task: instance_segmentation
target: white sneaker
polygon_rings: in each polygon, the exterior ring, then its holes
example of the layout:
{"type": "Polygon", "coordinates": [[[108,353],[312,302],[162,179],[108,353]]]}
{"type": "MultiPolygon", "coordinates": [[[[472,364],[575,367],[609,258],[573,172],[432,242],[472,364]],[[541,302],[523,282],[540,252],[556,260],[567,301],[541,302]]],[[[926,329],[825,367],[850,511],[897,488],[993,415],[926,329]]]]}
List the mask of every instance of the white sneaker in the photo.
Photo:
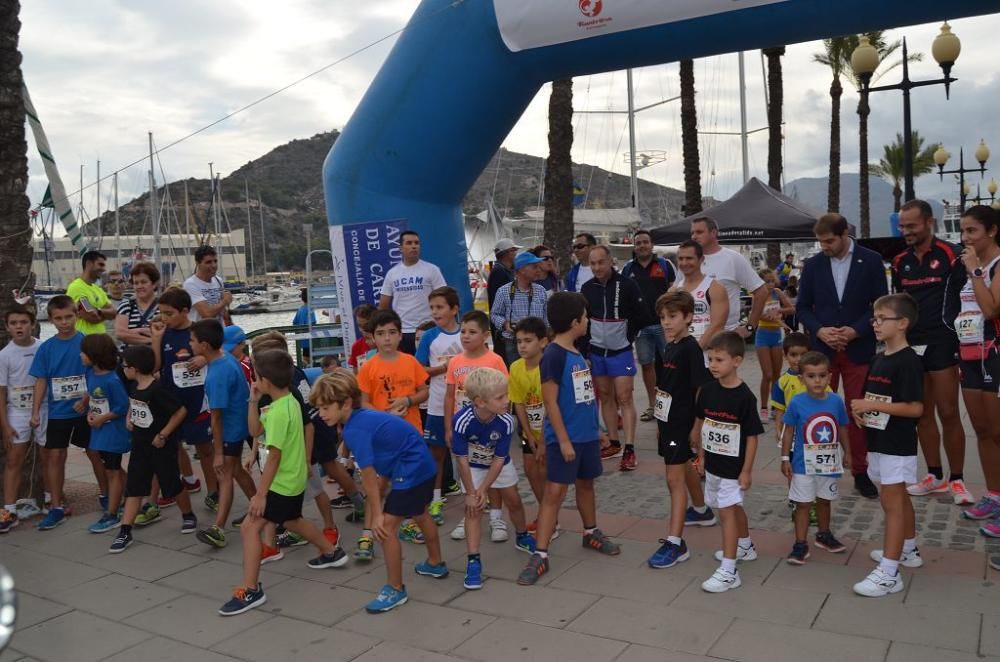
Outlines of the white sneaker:
{"type": "Polygon", "coordinates": [[[741,580],[738,571],[730,573],[719,567],[709,579],[702,583],[702,587],[704,591],[714,593],[721,593],[741,586],[741,580]]]}
{"type": "Polygon", "coordinates": [[[887,575],[880,567],[876,567],[865,579],[855,584],[852,588],[856,594],[866,597],[881,597],[902,591],[904,588],[904,583],[902,577],[898,572],[896,576],[887,575]]]}
{"type": "Polygon", "coordinates": [[[464,540],[466,537],[465,526],[465,522],[463,518],[457,525],[450,533],[450,538],[454,540],[464,540]]]}
{"type": "Polygon", "coordinates": [[[927,474],[924,478],[917,483],[907,486],[907,492],[912,496],[926,496],[931,494],[948,492],[948,483],[944,478],[940,479],[935,478],[932,474],[927,474]]]}
{"type": "Polygon", "coordinates": [[[553,540],[557,539],[561,534],[561,529],[557,524],[550,538],[550,542],[553,540]]]}
{"type": "MultiPolygon", "coordinates": [[[[923,561],[919,549],[914,549],[911,553],[903,552],[900,561],[900,565],[911,568],[917,568],[923,566],[923,561]]],[[[883,558],[883,550],[880,549],[871,551],[870,558],[879,564],[883,558]]]]}
{"type": "Polygon", "coordinates": [[[495,543],[499,543],[506,542],[509,538],[508,528],[505,520],[501,519],[490,519],[491,541],[495,543]]]}
{"type": "Polygon", "coordinates": [[[970,505],[975,503],[975,499],[971,493],[967,488],[963,480],[959,479],[960,480],[950,481],[949,488],[952,494],[955,505],[970,505]]]}
{"type": "MultiPolygon", "coordinates": [[[[736,559],[739,562],[756,560],[758,557],[755,546],[753,544],[748,548],[743,548],[738,545],[736,559]]],[[[715,553],[715,559],[720,562],[724,559],[724,554],[723,550],[717,550],[715,553]]]]}

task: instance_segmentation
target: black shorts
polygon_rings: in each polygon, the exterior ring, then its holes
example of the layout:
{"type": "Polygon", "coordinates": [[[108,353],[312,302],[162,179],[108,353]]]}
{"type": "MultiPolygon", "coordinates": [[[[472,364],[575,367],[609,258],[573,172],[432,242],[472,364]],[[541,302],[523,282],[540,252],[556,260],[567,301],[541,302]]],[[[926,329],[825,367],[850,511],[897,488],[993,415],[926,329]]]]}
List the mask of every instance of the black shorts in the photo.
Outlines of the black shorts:
{"type": "Polygon", "coordinates": [[[195,446],[212,443],[211,421],[210,416],[203,416],[200,414],[194,417],[186,418],[175,435],[180,440],[189,445],[195,446]]]}
{"type": "Polygon", "coordinates": [[[157,478],[162,496],[169,498],[175,497],[182,489],[178,456],[178,446],[176,441],[168,441],[163,448],[156,448],[146,442],[138,442],[133,445],[129,460],[126,484],[126,497],[144,497],[150,495],[153,477],[157,478]]]}
{"type": "Polygon", "coordinates": [[[658,439],[658,453],[664,460],[665,465],[681,465],[686,463],[695,457],[690,445],[690,439],[689,435],[671,435],[668,437],[660,436],[658,439]]]}
{"type": "Polygon", "coordinates": [[[46,441],[45,449],[67,449],[70,444],[83,449],[88,449],[90,442],[91,428],[83,416],[69,419],[49,419],[47,426],[46,441]]]}
{"type": "Polygon", "coordinates": [[[392,489],[387,496],[383,508],[384,512],[394,516],[408,518],[422,515],[433,498],[435,479],[433,475],[429,480],[408,489],[392,489]]]}
{"type": "MultiPolygon", "coordinates": [[[[926,346],[921,358],[925,372],[939,371],[954,367],[959,364],[958,345],[957,338],[953,337],[948,341],[929,342],[926,346]]],[[[912,345],[916,348],[922,345],[912,345]]]]}
{"type": "Polygon", "coordinates": [[[105,451],[99,451],[99,456],[106,471],[120,471],[122,468],[122,453],[117,453],[105,451]]]}
{"type": "Polygon", "coordinates": [[[337,451],[337,445],[334,439],[323,435],[314,436],[311,464],[318,464],[323,465],[336,460],[338,456],[337,451]]]}
{"type": "Polygon", "coordinates": [[[521,441],[522,453],[526,455],[533,455],[534,453],[531,447],[526,440],[522,436],[521,441]]]}
{"type": "MultiPolygon", "coordinates": [[[[997,393],[1000,386],[1000,355],[995,351],[991,351],[987,358],[981,361],[973,360],[969,361],[963,360],[959,363],[961,375],[961,389],[990,391],[997,393]]],[[[51,420],[49,426],[51,431],[51,420]]]]}
{"type": "Polygon", "coordinates": [[[236,442],[223,442],[223,457],[235,457],[239,458],[242,457],[244,441],[240,441],[236,442]]]}
{"type": "Polygon", "coordinates": [[[267,493],[263,518],[268,521],[272,522],[279,525],[289,521],[293,521],[302,517],[302,508],[304,500],[304,492],[294,496],[285,496],[269,490],[267,493]]]}

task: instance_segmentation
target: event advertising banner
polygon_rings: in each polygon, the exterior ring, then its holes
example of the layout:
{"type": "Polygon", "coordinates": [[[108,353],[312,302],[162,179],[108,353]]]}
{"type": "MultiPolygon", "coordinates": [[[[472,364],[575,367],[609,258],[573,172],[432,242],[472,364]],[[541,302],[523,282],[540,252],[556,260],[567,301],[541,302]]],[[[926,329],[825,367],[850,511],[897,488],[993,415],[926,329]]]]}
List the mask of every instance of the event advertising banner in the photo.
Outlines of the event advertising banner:
{"type": "Polygon", "coordinates": [[[385,275],[389,269],[402,260],[400,248],[400,234],[408,228],[407,222],[404,218],[394,220],[330,226],[331,249],[333,256],[333,271],[342,313],[341,319],[345,330],[344,338],[355,339],[361,336],[361,330],[357,329],[352,311],[356,306],[367,303],[377,307],[385,275]]]}
{"type": "Polygon", "coordinates": [[[502,40],[512,52],[564,43],[607,34],[660,25],[782,2],[790,0],[541,0],[493,0],[502,40]]]}

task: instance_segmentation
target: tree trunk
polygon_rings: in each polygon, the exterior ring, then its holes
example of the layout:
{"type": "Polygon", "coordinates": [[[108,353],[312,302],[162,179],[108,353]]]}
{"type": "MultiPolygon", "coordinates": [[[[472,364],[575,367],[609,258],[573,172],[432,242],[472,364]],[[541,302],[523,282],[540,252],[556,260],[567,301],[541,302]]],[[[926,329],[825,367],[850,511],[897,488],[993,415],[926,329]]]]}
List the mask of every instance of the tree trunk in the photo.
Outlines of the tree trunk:
{"type": "MultiPolygon", "coordinates": [[[[767,109],[768,125],[768,185],[779,192],[782,190],[781,177],[783,167],[782,158],[782,149],[783,81],[781,57],[785,52],[784,47],[763,48],[763,52],[767,59],[767,69],[768,105],[767,109]]],[[[769,242],[766,246],[766,263],[770,267],[780,264],[781,260],[780,242],[769,242]]]]}
{"type": "Polygon", "coordinates": [[[840,162],[841,158],[840,139],[840,102],[843,90],[838,76],[835,76],[830,86],[831,106],[830,142],[828,185],[828,212],[839,212],[840,192],[840,162]]]}
{"type": "Polygon", "coordinates": [[[868,119],[871,111],[864,94],[862,94],[858,104],[859,126],[859,214],[860,237],[866,238],[871,236],[870,217],[870,196],[868,138],[868,119]]]}
{"type": "Polygon", "coordinates": [[[700,177],[699,142],[698,138],[695,82],[693,66],[693,60],[680,60],[680,84],[682,141],[685,194],[684,214],[689,215],[703,210],[700,177]]]}
{"type": "MultiPolygon", "coordinates": [[[[32,254],[32,235],[29,214],[29,200],[25,192],[28,179],[27,146],[25,135],[25,111],[22,93],[23,77],[20,66],[22,57],[18,49],[20,22],[18,17],[20,6],[19,0],[8,0],[0,4],[0,234],[3,238],[0,242],[0,311],[8,310],[13,302],[13,292],[29,286],[33,289],[33,281],[30,277],[32,254]]],[[[41,493],[41,473],[33,464],[39,454],[37,448],[33,448],[22,472],[22,492],[38,497],[41,493]]],[[[5,346],[9,339],[4,328],[0,328],[0,347],[5,346]]],[[[0,467],[5,464],[4,446],[0,443],[0,467]]],[[[29,290],[23,294],[33,293],[29,290]]]]}
{"type": "Polygon", "coordinates": [[[902,189],[900,188],[898,180],[894,184],[893,188],[894,208],[894,212],[899,212],[901,208],[901,201],[903,193],[902,189]]]}
{"type": "Polygon", "coordinates": [[[573,140],[573,102],[572,79],[553,81],[549,107],[549,130],[548,134],[549,154],[546,163],[544,190],[544,207],[543,238],[545,245],[551,248],[561,273],[565,273],[570,265],[572,239],[574,234],[573,211],[573,185],[571,151],[573,140]]]}

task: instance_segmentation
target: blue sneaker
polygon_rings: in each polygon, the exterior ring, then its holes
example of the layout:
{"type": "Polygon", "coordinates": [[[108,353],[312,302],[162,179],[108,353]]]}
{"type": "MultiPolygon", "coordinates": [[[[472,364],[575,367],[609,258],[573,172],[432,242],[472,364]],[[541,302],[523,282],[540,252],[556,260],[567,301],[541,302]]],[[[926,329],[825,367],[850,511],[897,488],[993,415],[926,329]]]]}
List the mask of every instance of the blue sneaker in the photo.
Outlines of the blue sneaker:
{"type": "Polygon", "coordinates": [[[54,529],[65,521],[65,516],[63,508],[52,508],[41,522],[39,523],[37,528],[42,531],[54,529]]]}
{"type": "Polygon", "coordinates": [[[533,554],[536,550],[537,543],[535,537],[529,533],[525,533],[516,535],[515,548],[526,553],[533,554]]]}
{"type": "Polygon", "coordinates": [[[464,581],[464,587],[469,590],[477,590],[482,588],[482,564],[480,560],[476,559],[468,559],[466,573],[464,581]]]}
{"type": "Polygon", "coordinates": [[[649,567],[659,569],[671,567],[681,562],[687,561],[690,557],[686,542],[682,539],[680,545],[661,539],[661,546],[647,561],[649,567]]]}
{"type": "Polygon", "coordinates": [[[106,513],[96,522],[87,529],[92,533],[98,534],[106,532],[120,525],[120,521],[119,516],[106,513]]]}
{"type": "Polygon", "coordinates": [[[437,565],[434,565],[425,560],[415,565],[416,574],[428,576],[439,579],[446,577],[449,573],[449,569],[444,561],[437,565]]]}
{"type": "Polygon", "coordinates": [[[706,506],[706,511],[703,513],[698,513],[693,506],[689,506],[685,514],[685,526],[698,526],[707,527],[714,526],[717,522],[715,515],[712,509],[706,506]]]}
{"type": "Polygon", "coordinates": [[[370,602],[366,606],[366,611],[373,614],[387,612],[407,602],[408,598],[404,585],[403,590],[398,590],[387,584],[381,590],[377,596],[370,602]]]}
{"type": "Polygon", "coordinates": [[[109,498],[104,495],[100,495],[98,499],[102,512],[107,512],[109,504],[109,498]]]}
{"type": "Polygon", "coordinates": [[[223,616],[232,616],[240,614],[260,606],[266,603],[266,596],[260,583],[254,588],[237,588],[234,592],[233,597],[219,609],[218,613],[223,616]]]}

